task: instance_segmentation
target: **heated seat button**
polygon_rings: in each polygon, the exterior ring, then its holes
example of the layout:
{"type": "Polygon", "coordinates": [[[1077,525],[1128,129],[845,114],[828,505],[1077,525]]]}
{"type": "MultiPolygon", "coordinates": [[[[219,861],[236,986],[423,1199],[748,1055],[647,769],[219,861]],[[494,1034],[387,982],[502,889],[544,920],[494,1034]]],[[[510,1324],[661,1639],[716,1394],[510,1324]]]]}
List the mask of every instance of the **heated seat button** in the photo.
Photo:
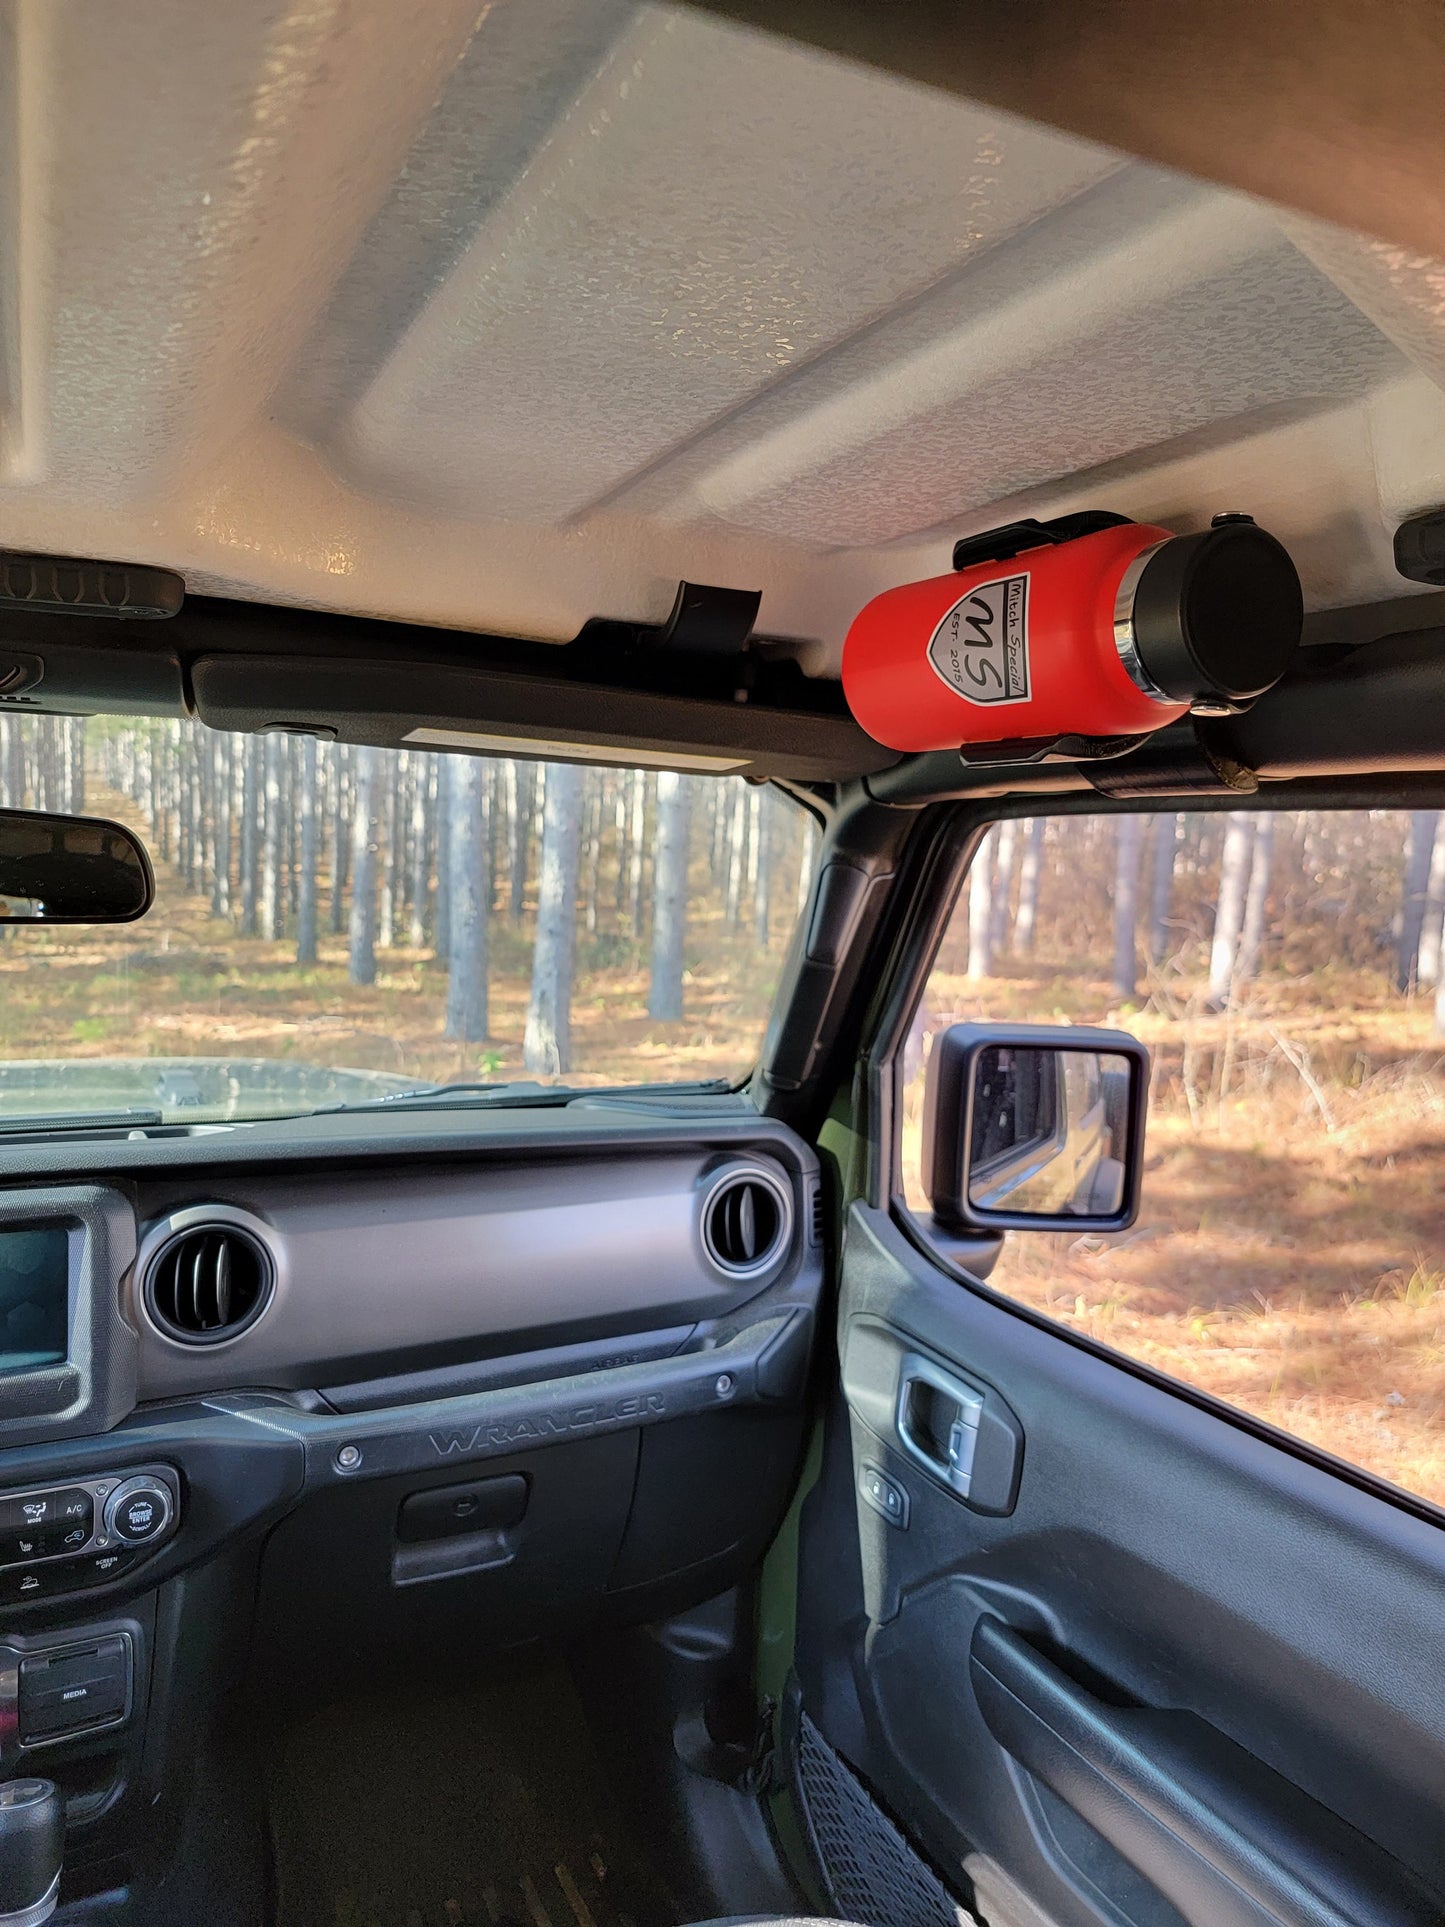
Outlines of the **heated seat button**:
{"type": "Polygon", "coordinates": [[[403,1500],[396,1525],[399,1539],[412,1542],[437,1539],[461,1534],[504,1529],[518,1523],[526,1511],[528,1487],[527,1478],[515,1474],[417,1492],[403,1500]]]}
{"type": "Polygon", "coordinates": [[[52,1544],[52,1532],[26,1528],[0,1533],[0,1565],[7,1566],[43,1557],[56,1549],[52,1544]]]}

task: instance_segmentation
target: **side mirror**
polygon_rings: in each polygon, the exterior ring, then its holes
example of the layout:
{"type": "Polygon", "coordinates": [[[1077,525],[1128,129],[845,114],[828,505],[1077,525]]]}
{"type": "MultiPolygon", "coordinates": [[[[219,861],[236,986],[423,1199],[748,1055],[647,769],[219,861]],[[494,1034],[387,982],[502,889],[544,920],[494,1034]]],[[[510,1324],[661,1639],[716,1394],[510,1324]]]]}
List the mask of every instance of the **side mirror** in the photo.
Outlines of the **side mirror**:
{"type": "Polygon", "coordinates": [[[978,1231],[1078,1229],[1120,1230],[1132,1223],[1138,1211],[1149,1073],[1149,1051],[1128,1033],[1073,1027],[961,1024],[935,1037],[927,1074],[922,1168],[936,1217],[978,1231]]]}
{"type": "Polygon", "coordinates": [[[131,922],[144,915],[154,899],[154,879],[149,859],[138,839],[121,825],[107,820],[0,809],[0,923],[33,924],[103,924],[131,922]]]}

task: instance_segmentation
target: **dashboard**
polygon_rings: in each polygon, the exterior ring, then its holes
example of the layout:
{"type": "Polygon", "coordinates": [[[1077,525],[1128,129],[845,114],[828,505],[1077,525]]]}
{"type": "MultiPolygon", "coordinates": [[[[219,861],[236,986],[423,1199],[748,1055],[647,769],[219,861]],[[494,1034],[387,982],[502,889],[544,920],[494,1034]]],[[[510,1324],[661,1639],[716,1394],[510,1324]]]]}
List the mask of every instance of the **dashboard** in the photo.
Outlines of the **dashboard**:
{"type": "Polygon", "coordinates": [[[780,1524],[802,1459],[804,1400],[824,1270],[819,1165],[808,1146],[737,1099],[637,1096],[480,1111],[320,1117],[232,1127],[84,1133],[9,1142],[0,1205],[0,1771],[41,1769],[63,1787],[73,1853],[113,1854],[128,1817],[177,1793],[206,1714],[249,1677],[276,1694],[343,1686],[387,1652],[453,1653],[674,1612],[718,1593],[750,1571],[780,1524]]]}

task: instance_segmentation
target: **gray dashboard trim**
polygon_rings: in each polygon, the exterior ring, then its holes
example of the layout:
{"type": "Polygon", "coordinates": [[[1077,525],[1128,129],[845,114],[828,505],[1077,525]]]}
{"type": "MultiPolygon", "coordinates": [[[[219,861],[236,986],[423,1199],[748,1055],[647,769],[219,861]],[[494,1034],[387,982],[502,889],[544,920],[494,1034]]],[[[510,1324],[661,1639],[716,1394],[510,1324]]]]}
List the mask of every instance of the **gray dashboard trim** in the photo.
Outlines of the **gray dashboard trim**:
{"type": "Polygon", "coordinates": [[[463,1465],[615,1430],[646,1427],[682,1417],[756,1403],[793,1404],[803,1395],[807,1344],[788,1345],[794,1329],[812,1328],[809,1311],[788,1305],[707,1349],[546,1382],[367,1412],[338,1414],[301,1411],[278,1401],[231,1397],[206,1400],[207,1407],[299,1443],[305,1451],[307,1488],[463,1465]]]}
{"type": "Polygon", "coordinates": [[[683,1350],[699,1328],[688,1325],[547,1348],[409,1373],[384,1376],[345,1385],[328,1385],[325,1402],[336,1412],[361,1412],[411,1402],[420,1402],[592,1373],[666,1357],[683,1350]]]}
{"type": "Polygon", "coordinates": [[[763,1149],[791,1164],[804,1157],[811,1171],[816,1161],[786,1125],[757,1113],[745,1098],[733,1095],[653,1103],[624,1098],[613,1105],[584,1095],[558,1108],[510,1107],[473,1111],[339,1114],[240,1124],[198,1137],[59,1137],[54,1141],[0,1146],[0,1178],[16,1182],[59,1176],[109,1178],[383,1159],[394,1163],[493,1156],[533,1161],[582,1155],[610,1156],[693,1145],[700,1149],[763,1149]]]}
{"type": "Polygon", "coordinates": [[[277,1263],[274,1290],[266,1315],[225,1345],[189,1346],[161,1336],[143,1319],[138,1265],[124,1282],[123,1300],[142,1335],[140,1397],[171,1398],[240,1387],[292,1390],[353,1382],[378,1370],[398,1375],[445,1363],[719,1320],[809,1261],[796,1212],[789,1241],[766,1271],[740,1279],[720,1272],[704,1249],[699,1210],[720,1169],[761,1171],[790,1192],[799,1180],[751,1144],[737,1158],[676,1146],[649,1154],[529,1162],[478,1160],[464,1168],[306,1171],[216,1177],[209,1198],[197,1184],[140,1186],[138,1200],[144,1219],[202,1221],[212,1203],[219,1223],[237,1212],[262,1223],[277,1263]]]}

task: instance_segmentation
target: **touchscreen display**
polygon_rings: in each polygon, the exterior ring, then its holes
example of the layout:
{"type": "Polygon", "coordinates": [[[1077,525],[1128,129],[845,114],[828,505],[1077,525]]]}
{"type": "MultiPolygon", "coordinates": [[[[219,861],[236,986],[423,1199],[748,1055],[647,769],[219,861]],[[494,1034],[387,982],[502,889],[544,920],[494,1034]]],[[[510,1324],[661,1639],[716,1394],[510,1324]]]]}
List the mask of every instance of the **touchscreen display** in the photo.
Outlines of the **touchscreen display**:
{"type": "Polygon", "coordinates": [[[63,1227],[0,1231],[0,1376],[63,1362],[67,1356],[70,1234],[63,1227]]]}

